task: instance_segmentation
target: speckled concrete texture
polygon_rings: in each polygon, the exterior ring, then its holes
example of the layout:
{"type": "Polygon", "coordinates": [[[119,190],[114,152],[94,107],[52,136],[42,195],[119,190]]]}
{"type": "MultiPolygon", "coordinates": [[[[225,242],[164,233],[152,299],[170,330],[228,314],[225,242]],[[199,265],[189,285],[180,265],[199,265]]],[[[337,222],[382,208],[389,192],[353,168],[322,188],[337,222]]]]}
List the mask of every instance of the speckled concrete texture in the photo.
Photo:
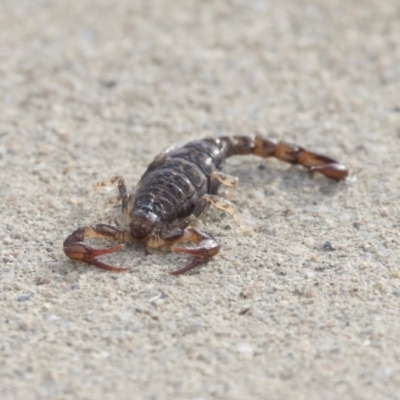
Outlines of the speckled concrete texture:
{"type": "Polygon", "coordinates": [[[0,245],[0,399],[153,399],[327,399],[400,399],[400,17],[400,3],[396,0],[185,1],[63,0],[17,1],[0,1],[0,245]],[[231,159],[226,171],[241,178],[233,199],[243,219],[257,228],[245,235],[235,222],[211,208],[202,223],[221,242],[222,250],[212,262],[188,275],[175,278],[166,273],[184,265],[185,257],[132,245],[105,258],[114,265],[131,267],[127,274],[113,274],[67,260],[62,250],[63,239],[78,226],[107,220],[118,209],[104,210],[104,204],[115,192],[92,193],[97,181],[123,174],[131,191],[153,157],[168,146],[207,136],[259,133],[287,140],[341,160],[353,171],[347,182],[336,183],[278,161],[246,157],[231,159]]]}

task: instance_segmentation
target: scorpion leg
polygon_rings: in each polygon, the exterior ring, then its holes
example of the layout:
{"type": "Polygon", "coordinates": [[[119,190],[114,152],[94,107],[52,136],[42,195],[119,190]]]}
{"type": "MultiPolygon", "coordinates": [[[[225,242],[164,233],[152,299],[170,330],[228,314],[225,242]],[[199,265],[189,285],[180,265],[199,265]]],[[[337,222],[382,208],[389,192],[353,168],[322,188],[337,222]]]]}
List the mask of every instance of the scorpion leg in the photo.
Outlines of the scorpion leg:
{"type": "Polygon", "coordinates": [[[215,171],[211,176],[211,179],[215,179],[222,183],[223,184],[230,187],[237,187],[239,180],[238,178],[224,173],[219,171],[215,171]]]}
{"type": "Polygon", "coordinates": [[[241,221],[239,216],[235,205],[231,202],[221,197],[215,195],[205,194],[200,199],[193,211],[193,216],[198,217],[211,205],[222,211],[235,220],[244,231],[248,229],[241,221]]]}
{"type": "Polygon", "coordinates": [[[86,237],[95,238],[110,238],[114,240],[121,240],[128,241],[131,237],[129,232],[121,231],[112,226],[103,224],[98,224],[93,226],[87,226],[79,228],[66,238],[63,245],[64,251],[67,256],[73,260],[80,262],[85,262],[103,269],[115,272],[123,272],[128,270],[129,268],[114,267],[103,263],[96,259],[97,256],[108,254],[122,249],[124,246],[122,243],[106,249],[95,249],[85,244],[81,243],[86,237]]]}
{"type": "Polygon", "coordinates": [[[176,228],[182,229],[191,228],[196,228],[200,226],[202,226],[202,224],[198,218],[194,215],[192,214],[180,221],[176,228]]]}
{"type": "Polygon", "coordinates": [[[122,213],[129,215],[130,212],[133,206],[132,195],[128,195],[125,180],[122,176],[116,176],[108,180],[101,181],[96,184],[96,189],[106,188],[117,184],[118,189],[119,193],[115,198],[111,198],[105,205],[105,207],[119,203],[121,200],[122,208],[122,213]]]}
{"type": "Polygon", "coordinates": [[[219,171],[216,171],[211,174],[210,181],[210,192],[212,193],[216,193],[220,184],[224,184],[227,188],[224,193],[228,198],[232,197],[233,192],[235,191],[237,187],[239,182],[239,178],[229,175],[219,171]]]}

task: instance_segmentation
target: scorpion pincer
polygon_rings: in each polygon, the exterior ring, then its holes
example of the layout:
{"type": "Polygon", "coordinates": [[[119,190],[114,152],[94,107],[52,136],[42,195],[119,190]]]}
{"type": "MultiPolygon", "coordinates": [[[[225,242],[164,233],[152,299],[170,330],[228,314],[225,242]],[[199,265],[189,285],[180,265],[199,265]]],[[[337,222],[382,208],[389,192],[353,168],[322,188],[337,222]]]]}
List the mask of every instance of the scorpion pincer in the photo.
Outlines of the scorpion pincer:
{"type": "Polygon", "coordinates": [[[100,224],[78,228],[65,239],[63,247],[66,255],[73,260],[90,264],[114,272],[127,272],[128,268],[114,267],[99,261],[96,257],[120,250],[124,246],[120,244],[104,249],[95,249],[83,243],[85,238],[106,238],[119,242],[137,241],[151,248],[167,247],[171,252],[185,253],[193,256],[191,262],[183,268],[170,273],[177,276],[209,260],[218,253],[220,246],[216,239],[211,235],[198,228],[198,218],[211,205],[231,216],[236,217],[236,207],[227,200],[217,195],[220,186],[237,187],[238,179],[222,172],[226,159],[232,156],[253,154],[260,157],[274,157],[292,164],[299,164],[311,171],[320,173],[331,179],[338,181],[348,177],[348,169],[332,158],[309,151],[301,147],[285,142],[278,142],[259,136],[254,138],[246,136],[227,137],[209,138],[190,142],[180,148],[173,147],[158,155],[149,166],[139,182],[134,194],[128,194],[124,179],[118,175],[102,185],[117,184],[122,205],[122,215],[116,221],[116,226],[100,224]],[[181,244],[192,243],[190,247],[181,244]]]}

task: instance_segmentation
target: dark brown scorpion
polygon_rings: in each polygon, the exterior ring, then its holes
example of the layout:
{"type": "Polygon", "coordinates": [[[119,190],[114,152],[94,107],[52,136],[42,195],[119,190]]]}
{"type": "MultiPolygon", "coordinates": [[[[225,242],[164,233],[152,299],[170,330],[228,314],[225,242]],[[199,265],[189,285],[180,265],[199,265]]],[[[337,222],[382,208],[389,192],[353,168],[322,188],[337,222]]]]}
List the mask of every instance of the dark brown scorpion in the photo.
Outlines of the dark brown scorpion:
{"type": "Polygon", "coordinates": [[[64,251],[67,256],[75,261],[84,262],[114,272],[123,272],[129,269],[110,266],[99,261],[96,257],[117,251],[124,247],[122,243],[106,249],[95,249],[82,243],[86,237],[97,238],[108,238],[119,242],[138,241],[151,248],[167,247],[174,252],[191,254],[194,258],[186,267],[170,273],[176,276],[206,262],[218,253],[220,246],[213,236],[197,228],[197,219],[211,204],[231,216],[236,216],[235,206],[227,200],[216,195],[221,184],[236,188],[238,179],[221,172],[226,159],[231,156],[253,154],[264,158],[274,157],[292,164],[299,164],[314,172],[318,172],[334,180],[344,180],[348,175],[348,169],[332,158],[309,151],[299,146],[284,142],[276,142],[260,136],[253,138],[246,136],[235,136],[231,137],[209,138],[191,142],[180,148],[173,147],[161,153],[154,159],[141,179],[134,194],[128,194],[124,179],[118,176],[111,179],[107,184],[117,184],[122,205],[122,214],[116,221],[116,226],[100,224],[78,228],[64,240],[64,251]],[[194,243],[192,247],[181,246],[186,242],[194,243]]]}

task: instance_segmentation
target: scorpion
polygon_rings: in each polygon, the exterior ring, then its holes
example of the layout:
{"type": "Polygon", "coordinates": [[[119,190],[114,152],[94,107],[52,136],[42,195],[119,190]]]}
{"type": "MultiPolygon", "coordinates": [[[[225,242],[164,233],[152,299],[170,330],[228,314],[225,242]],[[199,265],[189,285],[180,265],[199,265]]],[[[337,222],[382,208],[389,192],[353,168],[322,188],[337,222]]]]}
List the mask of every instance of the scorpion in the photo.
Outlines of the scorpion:
{"type": "Polygon", "coordinates": [[[226,159],[232,156],[252,154],[263,158],[272,157],[293,164],[298,164],[313,172],[321,173],[328,178],[338,181],[346,179],[349,172],[346,166],[329,157],[309,151],[297,145],[282,141],[278,142],[261,136],[225,136],[217,138],[207,138],[190,142],[182,147],[173,146],[156,156],[140,180],[133,194],[129,194],[123,177],[117,176],[105,182],[99,183],[100,186],[117,185],[119,193],[118,199],[122,204],[122,214],[114,220],[114,225],[98,224],[78,228],[65,239],[63,246],[66,256],[73,260],[90,264],[103,269],[115,272],[123,272],[130,269],[111,266],[99,261],[97,257],[123,249],[123,243],[102,249],[93,248],[83,242],[85,238],[105,238],[120,242],[139,242],[150,248],[166,248],[173,252],[189,254],[193,257],[186,266],[169,274],[176,275],[182,274],[208,261],[220,251],[220,244],[212,235],[200,229],[198,219],[211,205],[237,219],[236,208],[230,201],[217,195],[221,185],[234,189],[238,184],[238,179],[222,172],[226,159]],[[189,247],[184,243],[193,243],[189,247]]]}

